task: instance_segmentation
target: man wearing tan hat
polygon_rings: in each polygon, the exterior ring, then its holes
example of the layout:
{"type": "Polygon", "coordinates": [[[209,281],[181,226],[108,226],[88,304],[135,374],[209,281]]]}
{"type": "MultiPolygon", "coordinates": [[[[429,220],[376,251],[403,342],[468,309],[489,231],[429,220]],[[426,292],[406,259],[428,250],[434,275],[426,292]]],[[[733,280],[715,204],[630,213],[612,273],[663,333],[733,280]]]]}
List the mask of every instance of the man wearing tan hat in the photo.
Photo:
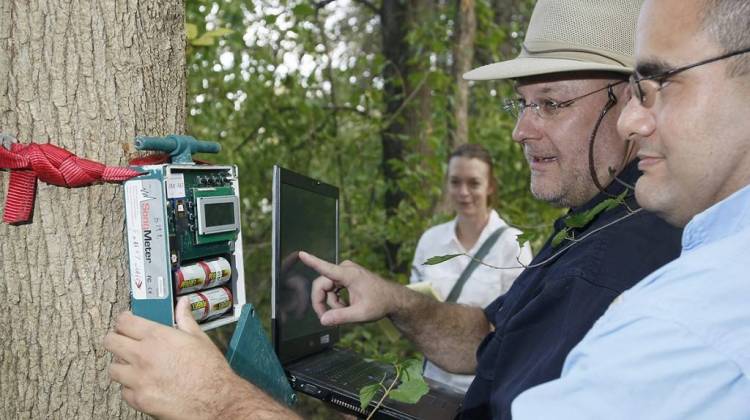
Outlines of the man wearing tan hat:
{"type": "MultiPolygon", "coordinates": [[[[303,252],[299,258],[322,275],[313,286],[313,304],[323,325],[370,321],[387,317],[433,362],[447,371],[477,375],[464,399],[463,418],[510,418],[511,403],[518,394],[534,386],[559,377],[565,357],[617,296],[654,270],[678,256],[680,231],[638,208],[629,189],[639,177],[632,151],[617,135],[617,119],[629,96],[627,77],[632,71],[634,28],[641,0],[539,0],[532,15],[521,55],[517,59],[485,66],[465,74],[467,80],[514,79],[517,97],[506,102],[506,108],[519,118],[512,138],[522,146],[531,169],[531,193],[555,206],[571,208],[569,215],[555,222],[555,234],[507,292],[485,309],[442,303],[383,279],[350,261],[335,266],[303,252]],[[336,291],[347,287],[350,302],[340,301],[336,291]]],[[[151,353],[177,353],[176,347],[201,347],[184,358],[199,354],[201,363],[211,359],[210,367],[190,376],[214,383],[235,383],[222,398],[214,394],[210,403],[222,412],[271,416],[275,418],[293,415],[232,374],[181,304],[178,308],[178,325],[188,335],[124,314],[118,323],[140,326],[111,333],[106,346],[120,357],[139,350],[119,347],[120,335],[161,336],[163,341],[141,346],[151,353]]],[[[199,393],[179,398],[194,387],[184,387],[177,372],[113,363],[113,379],[126,385],[122,395],[132,406],[157,415],[171,415],[168,402],[179,400],[198,412],[208,404],[199,393]]],[[[182,363],[197,370],[200,363],[182,363]]]]}

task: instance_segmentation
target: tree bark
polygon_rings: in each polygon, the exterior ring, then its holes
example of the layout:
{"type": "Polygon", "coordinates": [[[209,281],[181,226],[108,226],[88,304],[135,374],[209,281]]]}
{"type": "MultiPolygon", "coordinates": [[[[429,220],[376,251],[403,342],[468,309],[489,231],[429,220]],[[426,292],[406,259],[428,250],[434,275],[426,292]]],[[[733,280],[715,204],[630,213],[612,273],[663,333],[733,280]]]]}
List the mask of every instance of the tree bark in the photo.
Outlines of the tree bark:
{"type": "MultiPolygon", "coordinates": [[[[400,161],[404,160],[406,129],[405,120],[402,110],[406,96],[406,80],[408,76],[407,62],[408,52],[408,44],[406,40],[407,28],[407,2],[399,0],[384,0],[380,10],[380,15],[382,39],[382,50],[387,64],[383,67],[384,91],[387,124],[383,129],[381,135],[382,153],[381,168],[386,185],[385,198],[386,218],[391,218],[395,216],[400,202],[404,199],[404,194],[398,186],[397,182],[400,175],[392,163],[395,160],[400,161]]],[[[385,245],[386,259],[387,265],[391,271],[396,271],[397,254],[401,244],[388,240],[385,245]]]]}
{"type": "MultiPolygon", "coordinates": [[[[134,137],[141,134],[160,135],[185,130],[184,7],[181,0],[142,1],[134,0],[2,0],[0,8],[0,131],[16,135],[21,142],[51,142],[80,156],[110,165],[124,165],[134,137]]],[[[129,307],[129,292],[125,248],[122,186],[107,184],[71,190],[39,183],[32,223],[18,226],[0,225],[0,289],[5,307],[0,312],[0,417],[18,419],[66,418],[85,419],[126,418],[142,417],[120,400],[119,387],[111,384],[106,370],[111,356],[103,350],[102,339],[113,323],[113,317],[129,307]]],[[[5,202],[7,172],[1,172],[0,201],[5,202]]]]}
{"type": "Polygon", "coordinates": [[[455,129],[451,137],[450,150],[459,145],[469,142],[469,120],[468,116],[469,100],[469,82],[463,79],[463,74],[469,71],[473,67],[474,45],[476,34],[476,27],[475,0],[457,0],[455,41],[453,48],[453,57],[454,61],[453,72],[456,83],[453,114],[455,123],[455,129]]]}

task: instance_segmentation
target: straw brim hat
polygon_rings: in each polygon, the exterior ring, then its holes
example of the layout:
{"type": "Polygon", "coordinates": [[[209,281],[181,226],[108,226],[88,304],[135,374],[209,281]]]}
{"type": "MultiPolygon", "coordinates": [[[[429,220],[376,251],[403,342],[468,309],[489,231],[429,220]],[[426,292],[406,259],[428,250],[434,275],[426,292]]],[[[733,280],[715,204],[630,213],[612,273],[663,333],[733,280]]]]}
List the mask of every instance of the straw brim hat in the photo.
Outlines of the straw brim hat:
{"type": "Polygon", "coordinates": [[[586,71],[598,71],[631,74],[634,62],[634,43],[636,23],[642,0],[538,0],[531,17],[521,53],[517,58],[480,67],[464,74],[464,79],[473,80],[514,79],[524,77],[555,73],[586,71]]]}

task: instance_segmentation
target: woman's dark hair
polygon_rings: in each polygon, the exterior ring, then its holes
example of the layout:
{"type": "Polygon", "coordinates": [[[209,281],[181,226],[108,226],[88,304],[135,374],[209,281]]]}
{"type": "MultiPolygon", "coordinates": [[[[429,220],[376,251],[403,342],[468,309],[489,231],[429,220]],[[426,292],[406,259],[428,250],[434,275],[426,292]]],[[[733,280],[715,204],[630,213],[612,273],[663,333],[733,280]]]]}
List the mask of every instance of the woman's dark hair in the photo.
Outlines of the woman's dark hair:
{"type": "Polygon", "coordinates": [[[462,157],[472,159],[477,159],[487,164],[489,169],[488,174],[489,180],[489,185],[493,192],[488,195],[487,202],[488,207],[492,201],[497,190],[497,186],[494,175],[492,158],[488,150],[479,144],[469,143],[458,145],[450,154],[447,161],[448,163],[455,157],[462,157]]]}

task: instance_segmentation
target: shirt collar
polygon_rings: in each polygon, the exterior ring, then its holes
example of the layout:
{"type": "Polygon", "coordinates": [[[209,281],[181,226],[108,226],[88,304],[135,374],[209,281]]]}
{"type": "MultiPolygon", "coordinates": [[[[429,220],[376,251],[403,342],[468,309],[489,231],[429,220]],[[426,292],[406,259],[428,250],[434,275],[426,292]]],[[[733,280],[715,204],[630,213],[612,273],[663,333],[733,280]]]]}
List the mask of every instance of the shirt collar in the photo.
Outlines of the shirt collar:
{"type": "MultiPolygon", "coordinates": [[[[503,225],[504,221],[499,216],[497,212],[493,209],[490,209],[488,220],[477,241],[477,245],[485,242],[483,241],[493,232],[503,225]]],[[[456,243],[456,246],[460,246],[460,242],[457,237],[456,232],[457,216],[450,222],[449,229],[451,234],[447,236],[446,244],[456,243]]]]}
{"type": "Polygon", "coordinates": [[[726,237],[750,227],[750,185],[748,185],[693,217],[684,230],[682,240],[683,250],[689,250],[726,237]]]}

